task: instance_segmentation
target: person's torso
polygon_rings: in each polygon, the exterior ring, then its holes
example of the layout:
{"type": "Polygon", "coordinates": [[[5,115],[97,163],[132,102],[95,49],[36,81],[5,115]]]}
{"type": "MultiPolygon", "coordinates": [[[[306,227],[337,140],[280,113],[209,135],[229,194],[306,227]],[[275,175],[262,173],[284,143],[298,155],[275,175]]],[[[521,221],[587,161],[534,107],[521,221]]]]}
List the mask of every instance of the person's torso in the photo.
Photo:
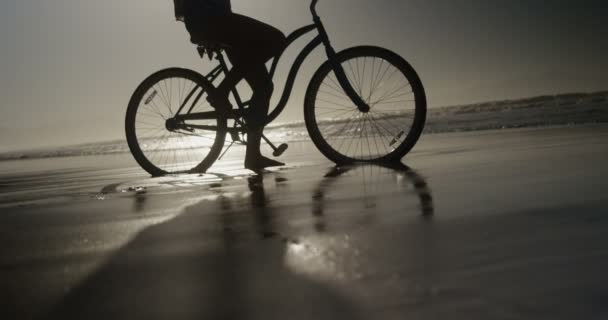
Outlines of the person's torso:
{"type": "Polygon", "coordinates": [[[230,0],[184,0],[183,5],[184,21],[186,28],[189,32],[191,37],[191,42],[199,44],[210,40],[210,35],[212,35],[214,30],[213,25],[218,19],[222,19],[222,17],[231,14],[231,7],[230,0]]]}
{"type": "Polygon", "coordinates": [[[186,20],[199,19],[203,19],[207,17],[225,15],[231,13],[231,5],[230,0],[186,0],[184,6],[185,12],[185,16],[186,20]]]}

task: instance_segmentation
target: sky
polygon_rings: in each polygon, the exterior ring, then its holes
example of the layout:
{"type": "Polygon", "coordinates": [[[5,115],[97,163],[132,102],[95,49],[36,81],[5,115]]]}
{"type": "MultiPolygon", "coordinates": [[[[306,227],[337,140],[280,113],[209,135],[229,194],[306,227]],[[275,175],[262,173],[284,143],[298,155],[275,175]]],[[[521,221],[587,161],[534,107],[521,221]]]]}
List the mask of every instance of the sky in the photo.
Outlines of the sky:
{"type": "MultiPolygon", "coordinates": [[[[320,0],[318,10],[337,50],[363,44],[387,47],[405,57],[419,73],[426,88],[430,107],[434,107],[569,92],[588,92],[608,89],[608,9],[604,1],[595,0],[320,0]]],[[[172,0],[3,0],[0,5],[0,152],[119,139],[124,139],[124,117],[130,94],[145,77],[162,68],[174,66],[186,67],[202,72],[210,65],[198,57],[182,24],[174,20],[172,0]]],[[[297,28],[311,22],[307,0],[232,0],[233,10],[274,25],[287,34],[297,28]]],[[[297,121],[303,118],[303,93],[311,76],[323,60],[323,52],[319,51],[303,68],[289,106],[278,121],[297,121]]],[[[278,93],[283,88],[282,81],[293,56],[306,42],[293,48],[280,65],[276,86],[278,93]]]]}

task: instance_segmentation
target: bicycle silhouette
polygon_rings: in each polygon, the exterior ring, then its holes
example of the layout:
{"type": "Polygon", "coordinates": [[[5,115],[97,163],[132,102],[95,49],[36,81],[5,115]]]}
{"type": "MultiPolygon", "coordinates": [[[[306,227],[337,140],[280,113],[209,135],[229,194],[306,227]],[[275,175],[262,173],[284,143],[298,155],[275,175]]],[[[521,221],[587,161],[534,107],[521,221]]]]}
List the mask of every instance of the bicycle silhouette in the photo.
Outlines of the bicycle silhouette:
{"type": "MultiPolygon", "coordinates": [[[[305,125],[312,141],[322,154],[338,164],[361,162],[388,162],[401,159],[413,148],[422,133],[426,119],[426,98],[424,88],[416,72],[404,58],[386,49],[372,46],[356,46],[337,53],[316,10],[317,0],[313,0],[310,7],[314,23],[296,30],[287,37],[288,47],[304,35],[316,30],[319,34],[304,47],[295,60],[288,75],[282,96],[278,104],[267,116],[266,125],[275,120],[287,106],[299,70],[306,59],[320,45],[324,45],[328,60],[320,66],[309,83],[304,102],[305,125]]],[[[246,144],[246,121],[244,115],[248,112],[249,101],[243,101],[236,87],[230,92],[237,108],[228,113],[217,112],[207,101],[206,96],[215,89],[213,82],[230,72],[222,51],[222,44],[207,44],[197,47],[202,58],[208,52],[210,57],[214,56],[220,64],[204,76],[190,69],[172,68],[162,70],[148,77],[135,91],[129,103],[126,118],[126,133],[128,145],[135,159],[141,167],[154,176],[184,173],[205,172],[235,143],[246,144]],[[230,145],[224,150],[228,134],[231,139],[230,145]]],[[[287,143],[276,146],[264,135],[263,138],[274,151],[274,156],[280,156],[287,148],[287,143]]],[[[281,54],[272,63],[270,74],[274,77],[281,54]]]]}

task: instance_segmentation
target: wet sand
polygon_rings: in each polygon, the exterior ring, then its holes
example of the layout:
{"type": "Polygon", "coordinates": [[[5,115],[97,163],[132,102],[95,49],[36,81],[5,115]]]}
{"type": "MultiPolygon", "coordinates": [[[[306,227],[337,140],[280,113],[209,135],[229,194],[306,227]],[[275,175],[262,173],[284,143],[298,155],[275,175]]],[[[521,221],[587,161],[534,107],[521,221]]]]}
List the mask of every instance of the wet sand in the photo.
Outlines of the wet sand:
{"type": "Polygon", "coordinates": [[[404,165],[391,167],[369,166],[335,168],[308,144],[296,144],[285,154],[289,167],[256,177],[240,169],[240,150],[233,151],[208,174],[150,179],[126,155],[21,161],[0,164],[0,215],[1,319],[478,319],[608,319],[608,202],[608,125],[426,135],[404,165]]]}

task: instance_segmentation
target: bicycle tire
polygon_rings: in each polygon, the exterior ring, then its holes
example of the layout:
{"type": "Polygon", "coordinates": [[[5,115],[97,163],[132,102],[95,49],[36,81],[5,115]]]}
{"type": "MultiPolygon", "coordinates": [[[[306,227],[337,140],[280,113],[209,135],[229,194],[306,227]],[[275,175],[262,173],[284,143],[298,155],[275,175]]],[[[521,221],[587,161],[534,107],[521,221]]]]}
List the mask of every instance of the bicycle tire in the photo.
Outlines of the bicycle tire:
{"type": "MultiPolygon", "coordinates": [[[[386,49],[372,46],[361,46],[347,49],[337,54],[336,58],[343,66],[352,84],[371,107],[370,112],[364,113],[359,110],[343,91],[333,73],[332,63],[328,61],[323,64],[314,75],[308,87],[305,99],[304,112],[306,127],[313,142],[323,155],[335,163],[344,164],[359,162],[389,162],[402,159],[415,146],[423,131],[426,120],[427,106],[425,90],[417,73],[404,58],[386,49]],[[389,113],[376,113],[385,104],[378,100],[374,100],[375,95],[374,90],[390,80],[378,80],[384,69],[388,70],[391,66],[395,69],[384,73],[400,74],[411,90],[412,103],[399,110],[389,113]],[[360,59],[375,61],[368,67],[372,69],[376,68],[376,61],[380,61],[376,70],[371,70],[370,89],[367,93],[363,85],[367,83],[365,64],[360,59]],[[348,134],[360,134],[359,141],[352,139],[347,152],[345,140],[348,134]],[[340,99],[334,111],[328,111],[327,100],[340,99]],[[354,143],[356,149],[360,146],[361,150],[359,154],[349,151],[354,143]],[[367,139],[368,154],[363,153],[364,139],[367,139]],[[409,123],[402,123],[397,120],[410,117],[409,123]],[[321,115],[332,115],[336,115],[332,118],[323,119],[321,115]],[[353,123],[353,118],[358,119],[358,124],[353,123]],[[369,123],[370,129],[362,128],[369,123]],[[328,128],[324,133],[323,125],[328,128]],[[343,118],[338,117],[341,111],[343,118]],[[384,142],[384,149],[380,144],[384,142]],[[320,111],[325,108],[324,114],[320,111]],[[377,152],[373,153],[374,147],[377,152]]],[[[398,96],[399,92],[391,94],[390,89],[385,89],[389,98],[398,96]]],[[[390,107],[401,107],[401,101],[390,107]]],[[[399,85],[393,84],[387,85],[400,89],[399,85]]]]}
{"type": "Polygon", "coordinates": [[[171,131],[165,127],[166,132],[162,131],[165,120],[174,114],[181,104],[181,98],[174,104],[175,99],[172,95],[174,81],[178,82],[179,95],[185,98],[187,90],[200,90],[200,99],[192,108],[212,111],[203,94],[216,89],[205,77],[194,71],[180,68],[170,68],[156,72],[143,81],[135,91],[130,100],[127,111],[125,122],[126,136],[129,148],[136,161],[142,168],[153,176],[161,176],[169,174],[190,173],[196,168],[196,172],[206,172],[218,158],[224,146],[227,127],[227,120],[219,115],[214,120],[217,130],[213,136],[211,132],[204,136],[199,132],[179,132],[171,131]],[[157,136],[143,137],[143,133],[158,132],[157,136]],[[140,129],[137,123],[145,123],[150,129],[140,129]],[[154,142],[155,137],[159,144],[156,148],[150,147],[154,142]],[[169,155],[153,155],[160,152],[172,154],[169,155]],[[191,89],[185,89],[189,80],[191,89]],[[138,122],[138,118],[144,118],[146,122],[142,121],[138,122]],[[160,144],[165,141],[164,150],[160,144]],[[158,105],[153,99],[159,100],[158,105]],[[163,102],[165,106],[159,106],[163,102]],[[165,84],[169,80],[170,84],[165,84]]]}

